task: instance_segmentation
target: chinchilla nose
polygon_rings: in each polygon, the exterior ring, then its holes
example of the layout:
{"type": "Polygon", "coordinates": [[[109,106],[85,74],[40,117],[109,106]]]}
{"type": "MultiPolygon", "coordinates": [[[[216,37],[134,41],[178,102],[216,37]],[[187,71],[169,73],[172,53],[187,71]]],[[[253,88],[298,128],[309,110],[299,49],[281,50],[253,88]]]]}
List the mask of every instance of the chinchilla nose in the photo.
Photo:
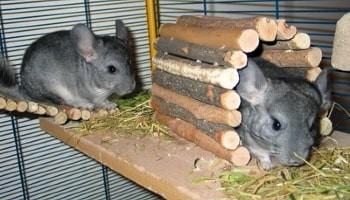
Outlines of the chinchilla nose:
{"type": "Polygon", "coordinates": [[[136,85],[136,83],[135,79],[132,79],[128,93],[129,92],[130,93],[131,92],[135,89],[136,85]]]}
{"type": "Polygon", "coordinates": [[[127,84],[125,85],[127,85],[126,90],[125,90],[123,95],[128,94],[134,91],[135,87],[136,87],[136,83],[135,79],[130,79],[129,83],[127,84]]]}
{"type": "Polygon", "coordinates": [[[293,166],[299,166],[305,163],[303,162],[308,159],[309,153],[309,149],[305,149],[301,152],[293,152],[288,161],[287,160],[288,164],[288,165],[293,166]]]}
{"type": "Polygon", "coordinates": [[[289,160],[288,161],[288,166],[299,166],[305,163],[304,162],[303,160],[291,159],[289,160]]]}

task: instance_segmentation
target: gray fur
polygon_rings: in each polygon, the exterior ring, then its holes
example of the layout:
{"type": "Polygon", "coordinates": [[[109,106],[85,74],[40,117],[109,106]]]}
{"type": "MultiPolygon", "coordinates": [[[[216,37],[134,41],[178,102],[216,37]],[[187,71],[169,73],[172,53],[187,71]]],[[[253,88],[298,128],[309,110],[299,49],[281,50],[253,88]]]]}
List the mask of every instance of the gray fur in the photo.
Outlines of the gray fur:
{"type": "Polygon", "coordinates": [[[256,158],[260,160],[261,164],[264,169],[270,169],[275,166],[271,161],[272,158],[284,165],[293,166],[297,166],[304,163],[302,159],[306,160],[318,134],[318,127],[319,121],[318,114],[324,109],[328,109],[330,104],[330,91],[328,85],[327,71],[325,69],[313,84],[303,79],[298,78],[265,61],[256,59],[256,63],[252,60],[248,60],[248,66],[240,71],[240,82],[237,87],[238,92],[242,98],[242,105],[240,109],[243,118],[242,125],[237,129],[240,135],[243,143],[256,158]]]}
{"type": "Polygon", "coordinates": [[[116,36],[97,36],[83,24],[76,24],[71,31],[59,31],[48,34],[40,38],[36,41],[27,49],[23,58],[20,75],[21,79],[21,84],[8,84],[9,80],[13,80],[14,78],[7,65],[3,64],[0,67],[0,75],[8,78],[0,80],[0,92],[17,99],[29,99],[41,102],[60,104],[91,109],[98,108],[114,108],[116,105],[108,101],[107,97],[114,93],[121,96],[131,92],[135,87],[135,79],[130,64],[130,59],[128,55],[128,40],[127,29],[121,21],[116,20],[116,36]]]}

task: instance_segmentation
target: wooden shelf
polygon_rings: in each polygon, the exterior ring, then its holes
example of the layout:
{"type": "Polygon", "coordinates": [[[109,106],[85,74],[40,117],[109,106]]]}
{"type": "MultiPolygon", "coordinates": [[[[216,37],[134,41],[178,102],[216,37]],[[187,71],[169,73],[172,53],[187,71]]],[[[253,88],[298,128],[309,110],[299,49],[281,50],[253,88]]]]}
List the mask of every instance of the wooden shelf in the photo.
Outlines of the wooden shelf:
{"type": "Polygon", "coordinates": [[[149,136],[140,138],[133,136],[125,136],[109,133],[105,133],[83,134],[68,128],[54,124],[51,119],[45,118],[40,118],[40,127],[49,134],[105,165],[111,169],[130,179],[144,187],[160,195],[166,199],[221,199],[225,197],[223,193],[217,190],[220,188],[219,183],[213,183],[215,182],[195,184],[194,181],[198,178],[209,175],[214,171],[225,166],[226,162],[217,158],[211,153],[203,150],[195,145],[184,140],[167,139],[163,138],[149,136]],[[194,167],[196,161],[200,169],[194,167]]]}
{"type": "MultiPolygon", "coordinates": [[[[227,162],[217,158],[211,153],[203,150],[191,143],[181,139],[167,139],[160,137],[155,137],[149,136],[143,137],[119,135],[111,133],[95,133],[91,134],[83,133],[70,129],[66,126],[60,126],[53,123],[51,119],[47,118],[40,118],[40,124],[41,128],[48,133],[53,136],[103,164],[113,170],[146,188],[160,195],[166,199],[224,199],[225,195],[221,192],[219,183],[213,182],[208,182],[194,183],[199,178],[212,175],[221,171],[223,168],[228,166],[227,162]],[[195,162],[197,167],[195,169],[195,162]]],[[[350,134],[336,132],[332,136],[341,146],[350,146],[350,134]]],[[[252,165],[243,168],[248,172],[259,173],[256,166],[252,165]]],[[[334,144],[334,140],[327,140],[326,143],[334,144]]]]}

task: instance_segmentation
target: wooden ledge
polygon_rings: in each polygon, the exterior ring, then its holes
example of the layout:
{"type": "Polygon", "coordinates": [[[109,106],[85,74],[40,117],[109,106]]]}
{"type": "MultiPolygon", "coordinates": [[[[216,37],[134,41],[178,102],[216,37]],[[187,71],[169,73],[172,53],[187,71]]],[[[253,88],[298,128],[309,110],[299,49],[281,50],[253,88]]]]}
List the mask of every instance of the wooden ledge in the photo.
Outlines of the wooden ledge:
{"type": "MultiPolygon", "coordinates": [[[[147,137],[125,136],[109,133],[102,133],[86,134],[54,124],[51,118],[40,118],[40,126],[44,131],[101,163],[131,180],[167,199],[180,199],[178,200],[190,199],[199,200],[206,199],[210,200],[227,199],[220,189],[219,183],[213,181],[209,182],[193,183],[199,178],[219,173],[227,165],[226,161],[217,158],[211,153],[203,150],[194,144],[179,138],[170,140],[165,138],[146,136],[147,137]]],[[[331,137],[333,139],[325,139],[323,144],[332,146],[336,143],[340,146],[350,146],[350,134],[341,133],[336,131],[331,137]]],[[[252,173],[260,173],[255,166],[244,166],[245,171],[252,173]]]]}
{"type": "Polygon", "coordinates": [[[218,171],[226,165],[226,161],[217,158],[211,153],[203,150],[193,144],[183,140],[171,140],[163,138],[147,136],[148,137],[139,138],[132,136],[122,136],[110,133],[96,133],[88,135],[79,134],[79,132],[54,124],[52,120],[47,118],[40,118],[40,127],[51,135],[98,161],[106,166],[146,188],[160,195],[166,199],[225,199],[224,194],[218,190],[220,187],[219,183],[212,182],[197,184],[193,182],[198,178],[211,175],[214,171],[218,171]],[[200,168],[195,169],[195,161],[200,168]]]}

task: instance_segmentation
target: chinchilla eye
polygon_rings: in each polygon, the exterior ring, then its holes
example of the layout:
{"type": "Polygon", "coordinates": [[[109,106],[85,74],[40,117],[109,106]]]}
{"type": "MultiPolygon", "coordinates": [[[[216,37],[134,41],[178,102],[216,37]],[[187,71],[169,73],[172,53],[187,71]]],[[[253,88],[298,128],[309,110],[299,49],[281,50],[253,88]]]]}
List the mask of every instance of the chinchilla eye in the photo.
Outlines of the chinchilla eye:
{"type": "Polygon", "coordinates": [[[115,66],[111,65],[110,65],[106,68],[108,68],[108,72],[111,73],[112,73],[112,74],[117,72],[117,68],[115,66]]]}
{"type": "Polygon", "coordinates": [[[278,120],[274,119],[273,118],[273,122],[272,126],[273,130],[278,131],[281,129],[281,124],[278,120]]]}

